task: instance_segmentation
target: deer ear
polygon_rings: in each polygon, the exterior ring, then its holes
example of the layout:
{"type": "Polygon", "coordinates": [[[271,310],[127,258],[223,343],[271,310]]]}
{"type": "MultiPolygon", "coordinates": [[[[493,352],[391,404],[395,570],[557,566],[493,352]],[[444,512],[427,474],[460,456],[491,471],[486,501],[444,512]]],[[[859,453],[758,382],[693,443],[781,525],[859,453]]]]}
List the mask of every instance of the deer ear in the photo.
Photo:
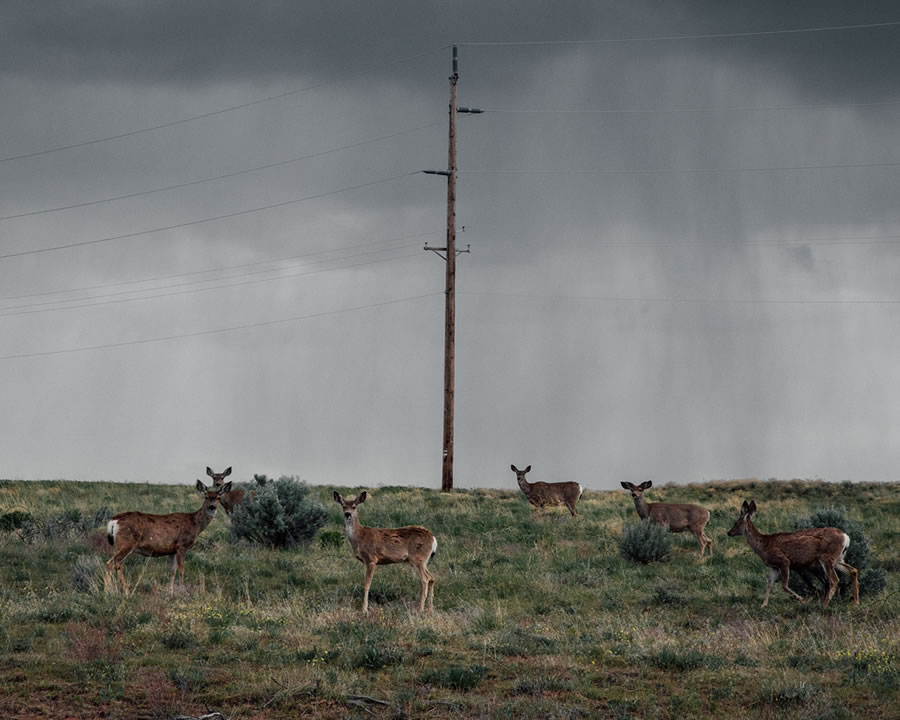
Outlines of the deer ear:
{"type": "Polygon", "coordinates": [[[231,475],[232,471],[232,467],[229,467],[224,471],[223,476],[227,477],[227,476],[231,475]]]}
{"type": "Polygon", "coordinates": [[[356,501],[357,504],[363,503],[366,499],[367,495],[366,491],[362,491],[359,495],[356,501]]]}
{"type": "Polygon", "coordinates": [[[214,473],[213,472],[211,468],[212,467],[207,466],[206,470],[206,474],[211,477],[212,477],[214,473]]]}
{"type": "Polygon", "coordinates": [[[755,502],[756,501],[750,501],[748,508],[748,513],[751,514],[756,512],[757,508],[755,502]]]}
{"type": "Polygon", "coordinates": [[[337,502],[342,504],[343,503],[343,499],[340,493],[339,494],[336,490],[334,491],[333,492],[333,499],[337,502]]]}
{"type": "Polygon", "coordinates": [[[230,481],[223,485],[219,488],[218,495],[222,495],[230,492],[232,486],[232,482],[230,481]]]}
{"type": "Polygon", "coordinates": [[[526,473],[530,472],[532,468],[532,466],[530,465],[528,465],[523,472],[526,473]]]}
{"type": "Polygon", "coordinates": [[[200,479],[196,479],[196,490],[200,493],[201,493],[205,494],[207,490],[206,486],[204,485],[200,479]]]}
{"type": "Polygon", "coordinates": [[[634,487],[632,483],[623,481],[621,481],[621,485],[624,489],[629,490],[630,490],[634,487]]]}
{"type": "Polygon", "coordinates": [[[517,473],[518,471],[515,465],[511,463],[510,467],[513,472],[517,473]]]}
{"type": "Polygon", "coordinates": [[[649,480],[644,482],[639,486],[639,489],[644,490],[648,489],[653,486],[652,485],[652,481],[649,480]]]}

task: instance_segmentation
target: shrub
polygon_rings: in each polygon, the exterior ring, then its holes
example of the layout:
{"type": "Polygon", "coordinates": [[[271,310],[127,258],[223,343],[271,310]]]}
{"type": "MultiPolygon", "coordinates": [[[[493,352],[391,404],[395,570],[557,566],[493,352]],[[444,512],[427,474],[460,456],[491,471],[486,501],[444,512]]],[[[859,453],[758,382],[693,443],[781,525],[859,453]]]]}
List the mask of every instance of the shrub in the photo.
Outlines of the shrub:
{"type": "Polygon", "coordinates": [[[96,593],[103,590],[103,586],[105,569],[105,564],[101,558],[95,555],[79,555],[76,559],[72,569],[72,583],[74,588],[80,592],[91,593],[96,593]]]}
{"type": "MultiPolygon", "coordinates": [[[[886,573],[880,568],[867,569],[871,555],[870,544],[860,525],[848,517],[846,508],[833,506],[826,508],[817,508],[808,518],[794,518],[794,529],[833,527],[840,529],[850,537],[850,545],[844,558],[847,563],[859,571],[859,587],[860,595],[875,596],[886,588],[886,573]]],[[[817,568],[812,570],[804,569],[792,570],[789,583],[795,590],[813,592],[823,596],[827,583],[824,572],[817,568]]],[[[839,584],[838,591],[842,597],[850,592],[851,579],[839,572],[839,584]]]]}
{"type": "Polygon", "coordinates": [[[707,654],[693,648],[665,647],[648,657],[649,661],[658,668],[663,670],[681,672],[703,668],[712,669],[717,669],[725,664],[725,660],[717,656],[707,654]]]}
{"type": "Polygon", "coordinates": [[[32,516],[28,513],[23,511],[14,511],[0,515],[0,531],[4,531],[8,532],[23,527],[32,520],[32,516]]]}
{"type": "Polygon", "coordinates": [[[671,549],[671,537],[666,527],[653,522],[649,519],[644,519],[639,522],[627,525],[620,543],[620,553],[627,560],[644,564],[656,561],[664,561],[668,556],[671,549]]]}
{"type": "Polygon", "coordinates": [[[343,531],[333,530],[327,530],[320,532],[319,541],[323,548],[334,548],[341,547],[345,541],[345,535],[343,531]]]}
{"type": "Polygon", "coordinates": [[[247,493],[243,503],[235,507],[232,517],[232,537],[278,548],[292,547],[298,544],[308,544],[317,531],[327,521],[327,512],[319,502],[309,496],[309,486],[292,477],[284,476],[275,482],[258,483],[252,493],[247,493]]]}
{"type": "Polygon", "coordinates": [[[436,669],[426,673],[420,677],[420,683],[463,691],[468,691],[474,689],[486,675],[488,670],[485,666],[473,665],[466,667],[455,665],[436,669]]]}
{"type": "Polygon", "coordinates": [[[30,543],[68,538],[86,535],[98,526],[106,524],[113,513],[107,508],[103,507],[91,513],[83,514],[80,510],[73,508],[52,516],[42,518],[29,516],[21,526],[23,539],[30,543]]]}

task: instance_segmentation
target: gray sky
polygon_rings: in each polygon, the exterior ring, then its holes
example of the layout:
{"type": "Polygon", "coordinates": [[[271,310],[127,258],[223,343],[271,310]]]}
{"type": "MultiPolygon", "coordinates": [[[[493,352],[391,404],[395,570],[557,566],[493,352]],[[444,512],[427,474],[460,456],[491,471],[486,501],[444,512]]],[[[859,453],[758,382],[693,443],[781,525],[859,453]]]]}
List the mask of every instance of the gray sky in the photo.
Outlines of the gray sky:
{"type": "Polygon", "coordinates": [[[516,487],[509,465],[533,465],[534,480],[577,480],[590,489],[611,489],[621,480],[667,482],[746,477],[900,480],[900,233],[898,123],[900,116],[900,12],[893,2],[431,2],[22,2],[0,2],[0,397],[0,477],[185,482],[231,464],[238,478],[289,473],[318,484],[440,486],[444,263],[421,246],[444,244],[446,182],[417,171],[446,167],[449,45],[459,43],[459,101],[490,112],[459,118],[458,242],[473,249],[459,261],[457,309],[456,487],[516,487]]]}

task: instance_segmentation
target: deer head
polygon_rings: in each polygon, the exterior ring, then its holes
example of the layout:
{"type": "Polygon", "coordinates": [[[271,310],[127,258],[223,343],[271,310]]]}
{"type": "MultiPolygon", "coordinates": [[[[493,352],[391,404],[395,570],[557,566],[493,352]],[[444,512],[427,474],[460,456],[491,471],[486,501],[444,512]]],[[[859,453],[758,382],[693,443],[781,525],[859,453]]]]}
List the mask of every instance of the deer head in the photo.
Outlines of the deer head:
{"type": "Polygon", "coordinates": [[[349,520],[357,515],[357,507],[365,501],[367,496],[366,491],[362,491],[357,498],[349,500],[345,500],[343,496],[336,491],[333,491],[333,497],[336,502],[342,506],[345,520],[349,520]]]}
{"type": "Polygon", "coordinates": [[[226,477],[230,476],[232,472],[232,467],[228,467],[223,473],[215,473],[210,467],[206,467],[206,474],[213,479],[212,480],[214,486],[218,487],[223,485],[226,477]]]}
{"type": "Polygon", "coordinates": [[[749,521],[753,513],[755,513],[757,509],[754,501],[750,501],[749,503],[745,500],[742,505],[740,515],[734,526],[726,533],[732,537],[745,534],[748,520],[749,521]]]}
{"type": "Polygon", "coordinates": [[[644,491],[652,487],[652,481],[646,481],[637,486],[636,486],[629,482],[622,481],[621,486],[625,489],[630,491],[632,496],[636,500],[641,499],[644,491]]]}
{"type": "Polygon", "coordinates": [[[222,485],[213,485],[209,487],[205,486],[201,480],[197,478],[195,487],[198,493],[202,495],[206,501],[204,505],[205,515],[211,520],[216,512],[220,496],[230,491],[232,484],[230,481],[222,485]]]}

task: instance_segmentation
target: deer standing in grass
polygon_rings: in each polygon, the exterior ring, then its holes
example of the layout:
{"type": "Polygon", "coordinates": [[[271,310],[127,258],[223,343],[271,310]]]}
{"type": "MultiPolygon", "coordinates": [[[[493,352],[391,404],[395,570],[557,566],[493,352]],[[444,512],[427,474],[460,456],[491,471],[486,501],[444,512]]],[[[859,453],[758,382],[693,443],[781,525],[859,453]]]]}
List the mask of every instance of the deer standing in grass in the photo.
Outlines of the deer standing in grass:
{"type": "MultiPolygon", "coordinates": [[[[225,493],[220,496],[220,504],[227,514],[231,514],[235,506],[241,504],[244,498],[244,490],[240,489],[236,489],[225,493]]],[[[225,478],[231,475],[232,471],[232,467],[228,467],[223,473],[215,473],[210,467],[206,467],[206,474],[212,479],[213,487],[219,488],[223,486],[225,482],[225,478]]]]}
{"type": "Polygon", "coordinates": [[[769,576],[764,600],[761,607],[767,606],[772,585],[780,576],[783,589],[802,602],[806,600],[788,586],[790,567],[805,568],[821,567],[828,579],[828,588],[823,601],[823,607],[827,607],[838,586],[837,570],[851,577],[854,603],[859,605],[858,571],[843,560],[850,543],[850,537],[840,529],[831,527],[802,529],[794,532],[785,532],[766,535],[757,531],[750,517],[757,511],[755,501],[744,501],[737,521],[732,529],[727,532],[729,536],[743,535],[748,543],[769,569],[769,576]]]}
{"type": "Polygon", "coordinates": [[[193,545],[197,537],[210,524],[222,496],[231,489],[230,481],[219,487],[207,488],[198,478],[195,489],[203,496],[203,505],[194,513],[149,514],[135,511],[124,512],[114,515],[107,525],[107,537],[114,550],[113,557],[106,563],[105,587],[108,591],[114,571],[126,595],[128,590],[122,567],[123,561],[132,553],[153,557],[172,556],[169,592],[173,595],[176,571],[180,571],[181,586],[184,587],[184,556],[193,545]]]}
{"type": "Polygon", "coordinates": [[[646,481],[637,486],[629,482],[621,482],[622,487],[631,492],[637,513],[641,519],[649,518],[654,522],[668,527],[671,532],[682,532],[689,529],[698,539],[700,546],[700,558],[702,559],[706,549],[712,554],[712,540],[706,536],[704,530],[710,518],[710,514],[708,510],[696,504],[676,503],[647,503],[643,496],[644,491],[652,487],[652,481],[646,481]]]}
{"type": "Polygon", "coordinates": [[[418,611],[425,612],[427,597],[429,613],[433,611],[434,576],[427,570],[427,563],[437,550],[437,540],[429,530],[420,526],[410,526],[393,529],[381,529],[362,526],[359,521],[357,507],[366,500],[367,494],[364,490],[357,498],[346,500],[335,490],[332,497],[342,508],[345,520],[345,532],[356,557],[365,565],[364,595],[362,609],[363,614],[368,613],[368,601],[370,586],[376,565],[406,562],[418,572],[421,582],[421,592],[418,611]]]}
{"type": "Polygon", "coordinates": [[[579,516],[575,505],[581,497],[583,492],[582,486],[575,481],[551,483],[541,482],[529,483],[524,476],[531,471],[531,464],[521,471],[514,465],[510,465],[511,469],[516,475],[517,483],[531,505],[537,508],[543,508],[549,506],[565,505],[569,510],[572,516],[579,516]]]}

